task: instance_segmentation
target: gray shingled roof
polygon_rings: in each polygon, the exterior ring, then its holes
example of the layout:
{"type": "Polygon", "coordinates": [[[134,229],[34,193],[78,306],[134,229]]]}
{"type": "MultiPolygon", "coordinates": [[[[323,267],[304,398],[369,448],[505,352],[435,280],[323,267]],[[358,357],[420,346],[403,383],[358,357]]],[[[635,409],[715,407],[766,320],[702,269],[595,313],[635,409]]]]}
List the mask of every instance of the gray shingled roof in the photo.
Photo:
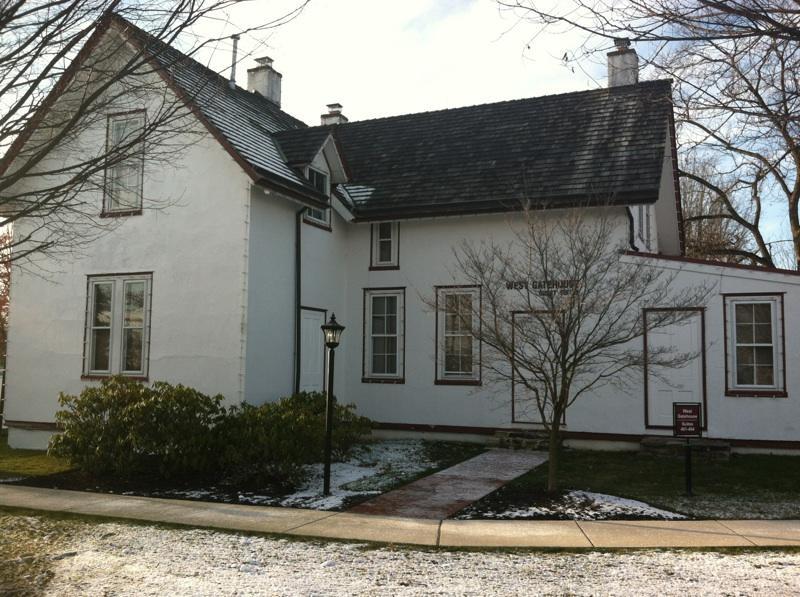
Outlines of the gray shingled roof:
{"type": "Polygon", "coordinates": [[[126,32],[143,43],[163,67],[186,98],[224,138],[238,155],[259,173],[273,180],[279,180],[292,189],[316,199],[323,199],[301,174],[289,165],[273,137],[274,132],[308,127],[304,123],[281,110],[277,105],[260,95],[237,86],[232,88],[224,77],[119,17],[126,32]]]}
{"type": "MultiPolygon", "coordinates": [[[[358,219],[499,211],[518,208],[524,200],[537,207],[554,207],[611,201],[620,204],[651,203],[657,200],[672,106],[669,81],[654,81],[631,86],[556,95],[343,124],[331,127],[348,166],[351,181],[345,186],[353,202],[352,209],[358,219]]],[[[316,135],[315,128],[294,132],[298,135],[316,135]]]]}
{"type": "Polygon", "coordinates": [[[314,159],[331,132],[327,127],[313,127],[315,128],[291,129],[277,132],[274,136],[283,152],[286,159],[289,164],[307,165],[314,159]]]}
{"type": "Polygon", "coordinates": [[[345,201],[357,219],[401,218],[443,214],[492,212],[517,209],[526,203],[535,207],[563,207],[582,204],[614,202],[620,204],[652,203],[657,200],[672,107],[670,81],[653,81],[630,86],[554,95],[326,126],[307,127],[262,96],[237,87],[232,89],[225,78],[126,22],[134,34],[157,49],[156,55],[177,85],[238,155],[267,179],[319,201],[320,195],[308,184],[298,166],[311,162],[329,134],[333,134],[348,170],[345,201]]]}

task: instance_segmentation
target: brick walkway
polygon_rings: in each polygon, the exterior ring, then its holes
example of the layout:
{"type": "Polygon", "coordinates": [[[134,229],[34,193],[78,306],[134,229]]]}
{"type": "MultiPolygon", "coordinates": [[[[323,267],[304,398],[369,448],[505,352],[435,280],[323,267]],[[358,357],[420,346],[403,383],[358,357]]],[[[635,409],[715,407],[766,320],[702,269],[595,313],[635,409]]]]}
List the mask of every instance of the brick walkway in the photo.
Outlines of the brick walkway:
{"type": "Polygon", "coordinates": [[[518,477],[547,461],[546,453],[520,450],[493,449],[468,460],[362,503],[351,509],[353,513],[432,519],[445,519],[518,477]]]}

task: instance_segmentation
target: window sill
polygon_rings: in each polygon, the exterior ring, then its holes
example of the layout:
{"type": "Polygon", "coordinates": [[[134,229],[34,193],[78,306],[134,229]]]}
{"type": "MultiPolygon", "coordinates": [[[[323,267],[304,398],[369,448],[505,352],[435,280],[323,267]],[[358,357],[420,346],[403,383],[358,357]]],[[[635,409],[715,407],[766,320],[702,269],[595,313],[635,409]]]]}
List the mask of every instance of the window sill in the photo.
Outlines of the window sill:
{"type": "Polygon", "coordinates": [[[725,396],[728,397],[763,398],[788,398],[788,392],[780,390],[746,390],[726,389],[725,396]]]}
{"type": "Polygon", "coordinates": [[[401,269],[399,265],[370,265],[369,271],[378,271],[397,270],[401,269]]]}
{"type": "Polygon", "coordinates": [[[362,377],[361,382],[364,383],[389,384],[404,384],[405,382],[404,378],[384,378],[366,377],[362,377]]]}
{"type": "Polygon", "coordinates": [[[326,223],[316,220],[305,217],[303,217],[303,223],[307,224],[316,228],[330,232],[332,232],[332,228],[330,224],[326,223]]]}
{"type": "Polygon", "coordinates": [[[482,381],[478,379],[436,379],[434,382],[435,385],[452,386],[482,386],[482,381]]]}
{"type": "MultiPolygon", "coordinates": [[[[88,381],[102,381],[119,374],[81,374],[81,380],[88,381]]],[[[122,374],[121,377],[129,380],[141,382],[149,382],[149,376],[142,376],[126,375],[122,374]]]]}
{"type": "Polygon", "coordinates": [[[132,209],[134,210],[107,211],[101,212],[100,217],[103,218],[114,218],[119,217],[138,216],[143,215],[143,209],[132,209]]]}

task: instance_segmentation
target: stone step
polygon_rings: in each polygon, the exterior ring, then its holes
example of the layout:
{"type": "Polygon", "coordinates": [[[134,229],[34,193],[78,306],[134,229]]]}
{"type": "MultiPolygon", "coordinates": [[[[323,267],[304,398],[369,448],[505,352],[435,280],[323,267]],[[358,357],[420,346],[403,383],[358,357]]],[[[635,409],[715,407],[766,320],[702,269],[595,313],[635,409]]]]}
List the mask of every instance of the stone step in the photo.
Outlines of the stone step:
{"type": "Polygon", "coordinates": [[[549,442],[547,432],[540,430],[506,430],[495,432],[494,436],[499,447],[511,449],[547,450],[549,442]]]}

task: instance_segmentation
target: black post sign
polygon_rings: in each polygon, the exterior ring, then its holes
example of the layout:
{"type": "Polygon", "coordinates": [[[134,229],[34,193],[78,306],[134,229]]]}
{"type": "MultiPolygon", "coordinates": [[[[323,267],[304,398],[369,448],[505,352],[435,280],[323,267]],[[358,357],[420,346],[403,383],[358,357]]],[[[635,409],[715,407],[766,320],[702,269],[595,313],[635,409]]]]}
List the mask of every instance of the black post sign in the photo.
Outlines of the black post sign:
{"type": "Polygon", "coordinates": [[[701,403],[681,403],[677,402],[673,404],[673,433],[675,437],[686,437],[685,462],[685,470],[686,492],[687,496],[692,496],[692,459],[690,437],[701,437],[702,433],[701,408],[701,403]]]}

